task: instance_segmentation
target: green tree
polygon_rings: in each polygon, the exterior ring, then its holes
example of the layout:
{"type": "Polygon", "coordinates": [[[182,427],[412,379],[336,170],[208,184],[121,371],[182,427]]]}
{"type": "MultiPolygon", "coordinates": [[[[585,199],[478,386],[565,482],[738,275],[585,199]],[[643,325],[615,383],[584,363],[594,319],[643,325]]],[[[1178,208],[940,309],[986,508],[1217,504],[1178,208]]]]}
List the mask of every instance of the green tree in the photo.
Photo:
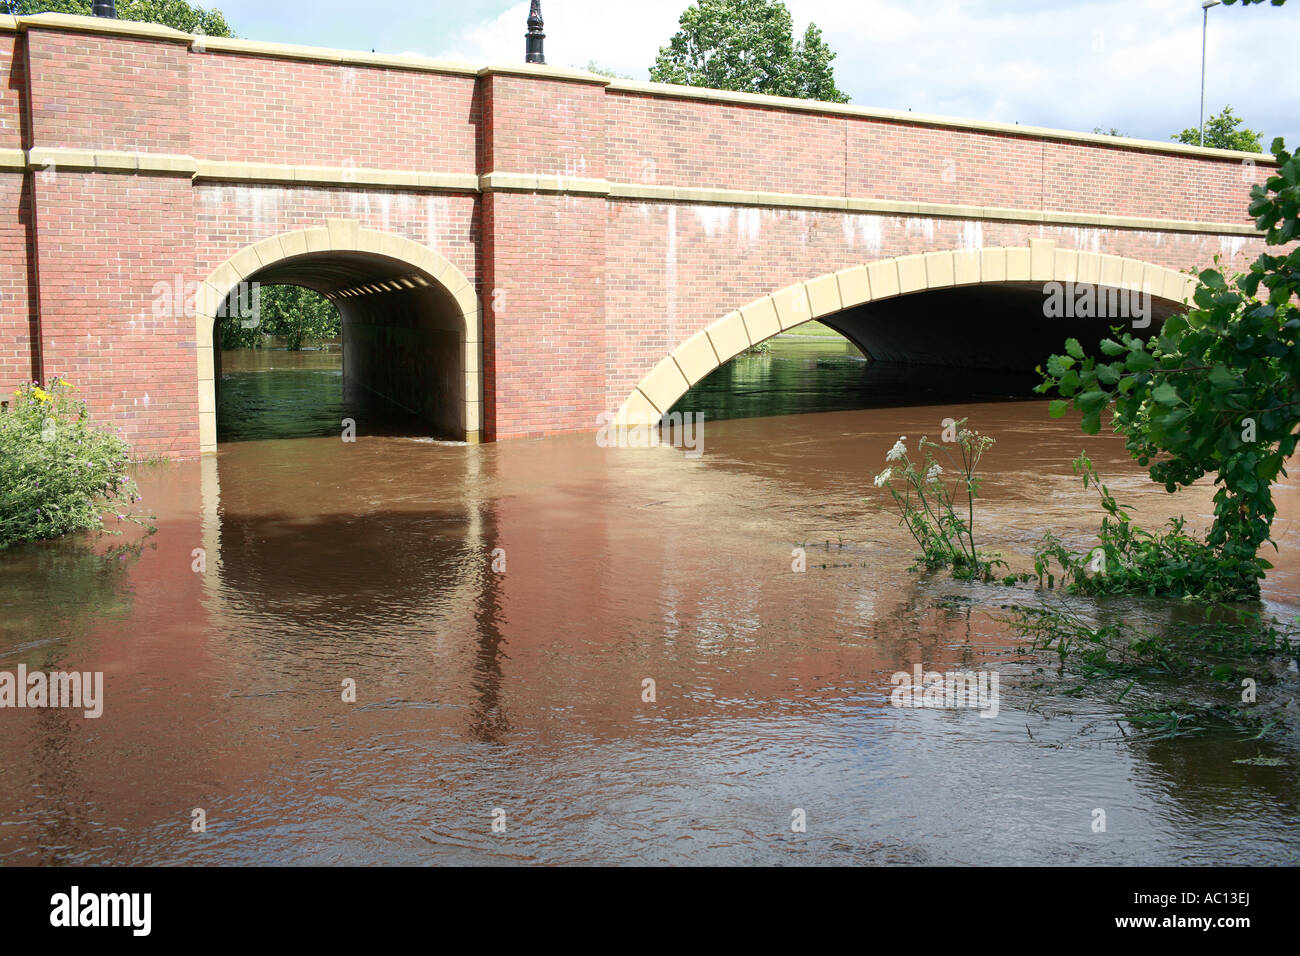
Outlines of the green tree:
{"type": "Polygon", "coordinates": [[[1116,127],[1104,128],[1095,126],[1092,132],[1097,135],[1106,135],[1114,137],[1126,137],[1130,135],[1126,132],[1120,132],[1116,127]]]}
{"type": "Polygon", "coordinates": [[[242,309],[231,308],[228,315],[222,318],[221,333],[222,347],[226,349],[250,348],[262,345],[267,335],[281,337],[290,350],[300,350],[306,342],[337,337],[341,327],[340,315],[334,305],[317,292],[303,287],[288,285],[273,285],[259,288],[255,305],[252,301],[240,303],[242,309]]]}
{"type": "MultiPolygon", "coordinates": [[[[1229,104],[1220,114],[1211,117],[1206,121],[1204,135],[1204,147],[1253,152],[1263,152],[1261,140],[1262,132],[1258,132],[1242,127],[1244,120],[1234,114],[1229,104]]],[[[1188,128],[1170,138],[1174,140],[1191,145],[1201,145],[1200,130],[1196,128],[1188,128]]]]}
{"type": "MultiPolygon", "coordinates": [[[[1056,391],[1063,397],[1052,402],[1051,415],[1061,417],[1071,405],[1082,413],[1082,429],[1092,435],[1100,430],[1102,413],[1113,406],[1112,427],[1126,437],[1126,449],[1171,493],[1209,474],[1215,474],[1214,523],[1206,542],[1219,560],[1215,573],[1228,593],[1258,594],[1258,581],[1270,565],[1257,552],[1268,541],[1275,510],[1271,490],[1300,438],[1300,245],[1283,254],[1262,253],[1244,275],[1227,278],[1217,269],[1202,270],[1189,312],[1167,318],[1158,335],[1144,341],[1126,332],[1100,342],[1101,359],[1086,355],[1077,340],[1067,340],[1066,353],[1049,358],[1040,391],[1056,391]]],[[[1279,168],[1263,185],[1252,186],[1249,210],[1268,247],[1287,245],[1300,237],[1300,158],[1287,153],[1280,137],[1271,146],[1279,168]]]]}
{"type": "Polygon", "coordinates": [[[682,13],[679,23],[680,29],[660,51],[650,71],[651,81],[844,103],[850,98],[835,86],[832,64],[836,54],[830,50],[816,24],[810,24],[801,40],[794,41],[792,18],[784,3],[774,0],[700,0],[682,13]]]}
{"type": "MultiPolygon", "coordinates": [[[[187,33],[221,37],[234,36],[221,11],[215,9],[206,9],[178,0],[116,0],[115,7],[118,19],[161,24],[187,33]]],[[[5,0],[9,14],[20,16],[47,12],[91,16],[92,0],[5,0]]]]}

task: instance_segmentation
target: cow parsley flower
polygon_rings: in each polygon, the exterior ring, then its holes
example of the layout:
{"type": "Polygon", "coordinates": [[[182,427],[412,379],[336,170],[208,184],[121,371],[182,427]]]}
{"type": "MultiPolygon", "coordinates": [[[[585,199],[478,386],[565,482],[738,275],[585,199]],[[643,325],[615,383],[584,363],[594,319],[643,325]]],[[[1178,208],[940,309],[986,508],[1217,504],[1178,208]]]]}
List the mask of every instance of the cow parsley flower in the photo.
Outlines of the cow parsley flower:
{"type": "Polygon", "coordinates": [[[886,455],[887,461],[895,461],[903,458],[906,454],[906,447],[904,443],[906,436],[901,436],[898,440],[886,455]]]}

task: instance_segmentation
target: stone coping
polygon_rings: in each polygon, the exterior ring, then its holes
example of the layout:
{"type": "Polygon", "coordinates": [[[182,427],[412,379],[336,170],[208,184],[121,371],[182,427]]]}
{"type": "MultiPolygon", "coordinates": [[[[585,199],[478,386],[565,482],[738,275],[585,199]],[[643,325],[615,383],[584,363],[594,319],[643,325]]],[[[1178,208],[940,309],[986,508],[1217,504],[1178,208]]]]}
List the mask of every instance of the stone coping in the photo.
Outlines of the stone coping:
{"type": "Polygon", "coordinates": [[[48,12],[8,19],[17,21],[12,29],[24,31],[34,28],[54,29],[75,32],[107,34],[184,43],[188,45],[193,39],[192,35],[160,24],[87,16],[72,15],[48,12]]]}
{"type": "Polygon", "coordinates": [[[194,36],[190,47],[197,53],[234,54],[308,61],[342,65],[354,65],[468,76],[477,76],[481,69],[469,64],[410,55],[380,54],[234,38],[194,36]]]}

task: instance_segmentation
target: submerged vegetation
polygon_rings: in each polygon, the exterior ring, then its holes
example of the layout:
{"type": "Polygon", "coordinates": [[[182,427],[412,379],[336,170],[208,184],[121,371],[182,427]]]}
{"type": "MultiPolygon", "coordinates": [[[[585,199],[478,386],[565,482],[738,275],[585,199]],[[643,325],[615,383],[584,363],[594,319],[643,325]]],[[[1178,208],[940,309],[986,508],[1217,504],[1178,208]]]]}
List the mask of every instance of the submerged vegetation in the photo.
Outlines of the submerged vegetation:
{"type": "MultiPolygon", "coordinates": [[[[1230,728],[1258,739],[1268,735],[1279,727],[1280,707],[1260,706],[1260,691],[1272,687],[1294,666],[1300,641],[1300,629],[1240,608],[1224,611],[1208,608],[1202,622],[1166,625],[1157,630],[1134,626],[1121,619],[1108,623],[1095,623],[1065,607],[1011,607],[1008,621],[1027,639],[1030,650],[1056,655],[1059,677],[1079,682],[1066,691],[1075,696],[1092,690],[1128,708],[1128,720],[1161,736],[1179,736],[1204,731],[1213,726],[1230,728]]],[[[1268,695],[1276,702],[1280,695],[1268,695]]]]}
{"type": "Polygon", "coordinates": [[[1151,532],[1138,527],[1130,517],[1131,506],[1120,504],[1102,482],[1086,453],[1073,461],[1074,472],[1082,478],[1084,487],[1097,489],[1104,514],[1098,533],[1099,544],[1084,554],[1072,552],[1051,532],[1045,533],[1034,553],[1035,572],[1040,582],[1049,574],[1054,559],[1062,572],[1062,580],[1072,592],[1090,595],[1134,594],[1198,599],[1205,601],[1233,601],[1251,597],[1218,549],[1186,530],[1184,517],[1172,518],[1166,531],[1151,532]]]}
{"type": "Polygon", "coordinates": [[[977,550],[974,535],[975,506],[982,480],[978,474],[979,462],[994,440],[967,427],[967,419],[945,422],[942,445],[922,436],[916,450],[923,457],[919,466],[911,460],[905,444],[906,436],[901,436],[886,456],[887,466],[875,479],[874,485],[888,490],[900,515],[900,525],[905,526],[921,550],[920,562],[928,571],[948,566],[956,578],[990,580],[996,567],[1005,565],[998,555],[984,554],[977,550]],[[946,470],[939,460],[940,456],[949,464],[946,470]]]}

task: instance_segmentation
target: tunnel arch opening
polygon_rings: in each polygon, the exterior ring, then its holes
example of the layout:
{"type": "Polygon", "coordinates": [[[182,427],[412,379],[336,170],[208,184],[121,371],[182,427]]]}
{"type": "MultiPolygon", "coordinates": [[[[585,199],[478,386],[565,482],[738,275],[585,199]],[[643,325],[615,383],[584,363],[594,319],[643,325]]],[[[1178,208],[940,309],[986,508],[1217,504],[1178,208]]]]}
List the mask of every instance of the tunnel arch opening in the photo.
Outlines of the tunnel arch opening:
{"type": "Polygon", "coordinates": [[[1138,332],[1157,329],[1168,315],[1184,310],[1196,285],[1196,278],[1143,260],[1084,251],[1057,249],[1054,240],[1031,240],[1028,246],[941,251],[882,259],[808,279],[759,298],[717,320],[676,347],[638,382],[615,414],[615,423],[632,426],[656,425],[690,389],[749,348],[814,319],[839,332],[875,363],[942,369],[982,370],[991,374],[1028,374],[1073,335],[1086,345],[1110,334],[1110,326],[1128,324],[1130,318],[1074,314],[1084,299],[1111,309],[1118,303],[1149,303],[1149,316],[1132,316],[1138,332]],[[1067,314],[1049,316],[1050,300],[1055,298],[1067,314]]]}
{"type": "Polygon", "coordinates": [[[362,228],[356,220],[328,220],[324,226],[282,233],[242,249],[215,269],[201,285],[195,306],[201,452],[217,450],[217,394],[220,378],[219,319],[246,300],[251,284],[300,286],[320,293],[339,310],[342,325],[344,377],[417,416],[439,437],[478,442],[482,431],[481,319],[473,285],[454,265],[430,249],[404,237],[362,228]]]}

